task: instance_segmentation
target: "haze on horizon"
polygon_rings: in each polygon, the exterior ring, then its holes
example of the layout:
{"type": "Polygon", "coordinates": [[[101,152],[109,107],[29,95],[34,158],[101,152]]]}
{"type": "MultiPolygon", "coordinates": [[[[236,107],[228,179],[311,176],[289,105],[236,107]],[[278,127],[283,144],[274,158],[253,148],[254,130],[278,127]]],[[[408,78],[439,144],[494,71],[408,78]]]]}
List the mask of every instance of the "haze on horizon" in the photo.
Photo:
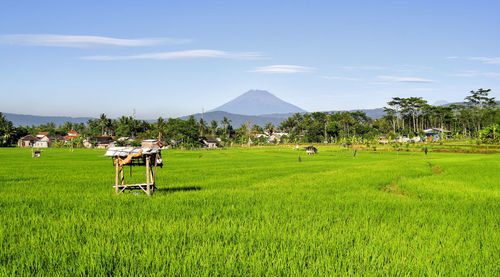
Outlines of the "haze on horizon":
{"type": "Polygon", "coordinates": [[[498,35],[500,23],[496,18],[500,3],[496,1],[416,1],[404,3],[400,1],[363,1],[349,2],[331,1],[299,2],[277,1],[253,1],[246,3],[235,1],[170,1],[166,2],[96,1],[75,2],[71,1],[13,1],[0,3],[0,112],[58,116],[97,116],[103,112],[112,117],[131,114],[136,108],[138,118],[172,117],[207,111],[227,102],[252,89],[266,90],[280,98],[308,111],[346,110],[383,107],[392,96],[420,96],[432,103],[442,100],[453,102],[462,101],[469,91],[481,88],[492,88],[491,96],[500,98],[500,39],[498,35]]]}

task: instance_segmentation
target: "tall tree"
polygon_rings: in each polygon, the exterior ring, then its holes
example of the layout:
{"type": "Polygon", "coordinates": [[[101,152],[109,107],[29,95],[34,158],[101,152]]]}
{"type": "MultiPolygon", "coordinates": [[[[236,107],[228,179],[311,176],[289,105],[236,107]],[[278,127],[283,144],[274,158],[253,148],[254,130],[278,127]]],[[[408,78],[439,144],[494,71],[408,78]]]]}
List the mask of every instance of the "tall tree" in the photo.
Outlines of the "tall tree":
{"type": "Polygon", "coordinates": [[[469,96],[465,97],[465,102],[471,109],[474,115],[475,119],[476,133],[481,129],[483,120],[487,110],[494,108],[496,106],[495,97],[488,97],[489,93],[492,89],[483,89],[481,88],[476,91],[471,90],[469,96]]]}
{"type": "Polygon", "coordinates": [[[99,122],[101,129],[101,135],[103,135],[105,134],[105,130],[110,126],[111,122],[103,112],[100,116],[99,121],[99,122]]]}
{"type": "Polygon", "coordinates": [[[218,129],[218,124],[216,120],[212,120],[210,124],[210,128],[212,136],[215,136],[216,135],[217,127],[218,129]]]}
{"type": "Polygon", "coordinates": [[[265,125],[264,130],[265,128],[265,130],[268,134],[270,136],[272,135],[274,130],[274,126],[273,123],[269,122],[268,121],[265,125]]]}

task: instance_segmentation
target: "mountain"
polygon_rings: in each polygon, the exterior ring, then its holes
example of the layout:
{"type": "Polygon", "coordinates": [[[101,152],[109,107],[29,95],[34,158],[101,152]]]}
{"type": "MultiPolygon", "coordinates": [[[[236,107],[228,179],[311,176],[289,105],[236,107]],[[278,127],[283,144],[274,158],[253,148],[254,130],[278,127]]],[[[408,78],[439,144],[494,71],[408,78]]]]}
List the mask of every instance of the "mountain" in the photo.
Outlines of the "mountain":
{"type": "Polygon", "coordinates": [[[372,109],[362,109],[352,110],[348,111],[351,112],[360,111],[366,113],[367,116],[376,119],[378,119],[382,118],[385,114],[384,109],[382,108],[376,108],[372,109]]]}
{"type": "Polygon", "coordinates": [[[20,114],[6,113],[2,113],[8,121],[12,121],[15,126],[26,126],[46,124],[52,122],[53,122],[57,125],[63,124],[68,121],[74,123],[86,123],[90,119],[94,119],[91,117],[78,117],[56,116],[42,116],[30,115],[20,114]]]}
{"type": "Polygon", "coordinates": [[[251,90],[234,99],[208,112],[221,111],[234,114],[247,115],[283,114],[286,113],[302,113],[306,111],[290,103],[284,101],[265,90],[251,90]]]}
{"type": "Polygon", "coordinates": [[[450,103],[451,102],[449,102],[445,100],[439,100],[435,102],[434,102],[433,106],[443,106],[450,103]]]}

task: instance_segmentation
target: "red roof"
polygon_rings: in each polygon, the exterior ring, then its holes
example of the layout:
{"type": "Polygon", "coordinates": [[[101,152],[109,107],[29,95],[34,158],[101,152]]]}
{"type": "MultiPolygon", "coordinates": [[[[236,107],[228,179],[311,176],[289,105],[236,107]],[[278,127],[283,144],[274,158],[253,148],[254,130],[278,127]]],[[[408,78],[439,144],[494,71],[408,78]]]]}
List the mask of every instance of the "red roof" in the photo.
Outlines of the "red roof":
{"type": "Polygon", "coordinates": [[[74,130],[73,129],[69,131],[68,134],[79,134],[74,130]]]}
{"type": "Polygon", "coordinates": [[[47,135],[50,133],[46,132],[40,132],[36,135],[47,135]]]}
{"type": "Polygon", "coordinates": [[[79,134],[75,134],[77,135],[68,135],[62,138],[65,140],[67,140],[73,138],[79,137],[82,135],[79,134]]]}

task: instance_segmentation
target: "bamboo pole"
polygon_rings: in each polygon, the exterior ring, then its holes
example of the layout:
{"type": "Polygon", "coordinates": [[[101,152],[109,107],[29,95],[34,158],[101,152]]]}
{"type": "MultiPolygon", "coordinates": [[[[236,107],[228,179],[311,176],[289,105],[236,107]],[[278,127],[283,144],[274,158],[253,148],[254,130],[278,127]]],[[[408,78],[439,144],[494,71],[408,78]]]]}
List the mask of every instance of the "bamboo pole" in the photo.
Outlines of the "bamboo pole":
{"type": "Polygon", "coordinates": [[[147,188],[147,195],[150,195],[150,167],[149,163],[150,161],[150,157],[148,156],[146,156],[146,174],[147,184],[146,182],[147,188]]]}
{"type": "Polygon", "coordinates": [[[118,159],[115,159],[115,172],[116,170],[115,177],[115,190],[116,194],[119,194],[118,186],[119,180],[119,166],[118,159]]]}
{"type": "Polygon", "coordinates": [[[123,187],[124,183],[124,166],[121,166],[120,170],[121,180],[121,184],[123,187]]]}
{"type": "Polygon", "coordinates": [[[156,175],[158,160],[158,154],[156,154],[155,157],[154,169],[153,176],[153,182],[154,184],[156,179],[156,175]]]}

